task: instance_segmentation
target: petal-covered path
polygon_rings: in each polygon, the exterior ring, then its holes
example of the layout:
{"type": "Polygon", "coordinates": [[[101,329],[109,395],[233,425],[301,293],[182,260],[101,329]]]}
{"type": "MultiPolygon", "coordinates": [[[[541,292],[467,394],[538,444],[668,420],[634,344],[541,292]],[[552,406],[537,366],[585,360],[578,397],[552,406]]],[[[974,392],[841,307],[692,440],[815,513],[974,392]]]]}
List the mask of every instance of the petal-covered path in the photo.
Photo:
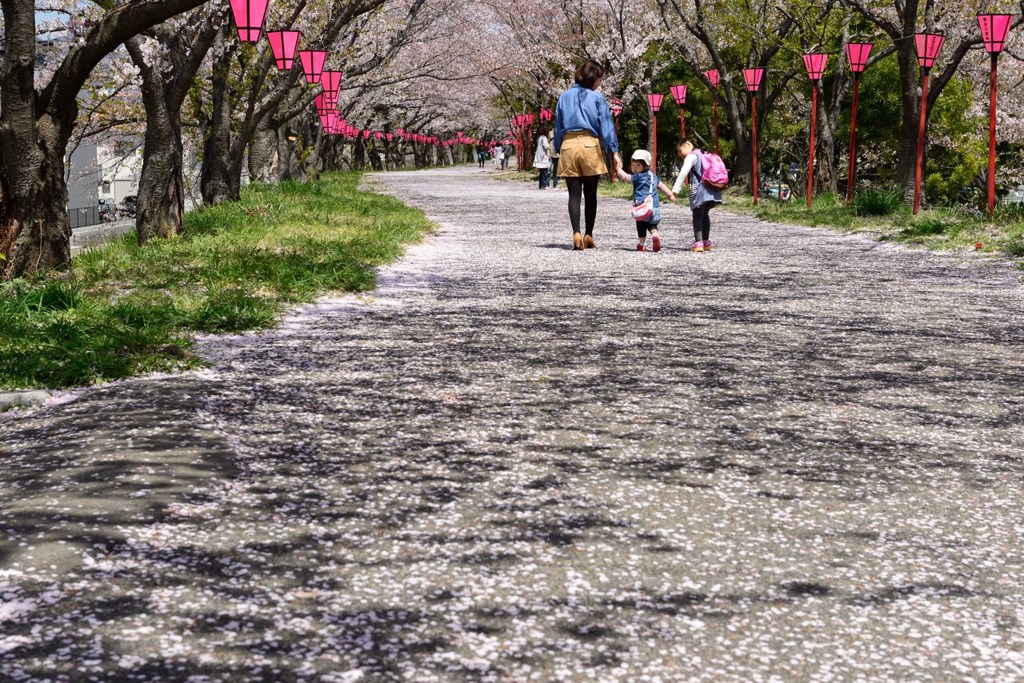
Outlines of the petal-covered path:
{"type": "Polygon", "coordinates": [[[375,176],[370,182],[427,212],[443,229],[381,274],[379,291],[302,308],[276,333],[204,340],[199,351],[214,361],[208,371],[133,380],[94,389],[27,415],[0,418],[0,680],[141,680],[504,681],[1021,680],[1024,676],[1024,298],[1019,269],[971,254],[936,255],[820,230],[777,226],[721,212],[714,216],[713,253],[689,254],[685,209],[666,208],[662,253],[638,253],[625,201],[601,199],[596,251],[569,251],[564,192],[543,192],[466,168],[375,176]]]}

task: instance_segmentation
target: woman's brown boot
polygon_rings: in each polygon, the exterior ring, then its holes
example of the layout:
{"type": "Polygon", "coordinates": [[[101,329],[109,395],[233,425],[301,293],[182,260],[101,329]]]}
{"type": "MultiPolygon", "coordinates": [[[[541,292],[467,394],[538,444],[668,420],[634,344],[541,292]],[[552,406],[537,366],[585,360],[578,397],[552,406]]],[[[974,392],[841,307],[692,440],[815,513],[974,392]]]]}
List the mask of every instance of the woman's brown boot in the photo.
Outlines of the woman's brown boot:
{"type": "Polygon", "coordinates": [[[574,250],[582,250],[584,247],[584,241],[582,235],[578,232],[573,233],[573,238],[574,250]]]}

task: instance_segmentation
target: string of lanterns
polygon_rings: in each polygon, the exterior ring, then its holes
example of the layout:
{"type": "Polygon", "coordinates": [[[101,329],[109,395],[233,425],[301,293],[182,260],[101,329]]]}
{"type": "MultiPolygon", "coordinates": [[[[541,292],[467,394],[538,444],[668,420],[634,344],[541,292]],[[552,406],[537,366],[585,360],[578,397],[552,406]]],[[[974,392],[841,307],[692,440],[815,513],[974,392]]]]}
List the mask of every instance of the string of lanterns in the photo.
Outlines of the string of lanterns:
{"type": "MultiPolygon", "coordinates": [[[[324,91],[316,96],[314,104],[325,132],[346,137],[392,141],[396,136],[406,141],[446,148],[459,144],[480,144],[491,149],[498,144],[466,137],[461,130],[455,138],[445,139],[399,130],[394,133],[355,128],[337,114],[342,71],[323,70],[328,52],[321,50],[296,50],[303,34],[294,30],[264,31],[263,27],[270,0],[229,0],[240,42],[256,43],[265,34],[280,72],[291,70],[297,53],[307,82],[321,85],[324,91]]],[[[979,13],[977,19],[985,49],[991,55],[989,160],[988,171],[988,211],[993,213],[995,196],[995,163],[997,60],[1004,47],[1014,16],[1009,14],[979,13]]],[[[942,33],[917,33],[914,37],[921,75],[920,121],[916,163],[913,213],[918,214],[927,117],[929,73],[945,40],[942,33]]],[[[846,55],[854,77],[847,201],[851,201],[855,167],[856,121],[860,76],[866,67],[872,45],[868,43],[851,43],[846,46],[846,55]]],[[[802,55],[812,88],[807,199],[809,208],[812,200],[818,87],[829,56],[823,52],[802,55]]],[[[536,117],[531,113],[514,115],[508,137],[502,144],[516,143],[521,171],[525,168],[524,150],[529,148],[534,121],[549,122],[553,117],[552,111],[542,107],[536,117]]],[[[743,69],[745,85],[750,94],[753,183],[753,202],[758,202],[757,98],[765,68],[743,69]]],[[[652,158],[656,164],[656,120],[664,95],[650,92],[647,97],[652,127],[652,158]]],[[[686,138],[684,107],[688,86],[681,84],[670,88],[680,112],[680,133],[686,138]]],[[[713,99],[713,122],[716,154],[719,148],[717,101],[716,95],[713,99]]],[[[717,69],[704,72],[705,77],[716,91],[722,76],[717,69]]],[[[622,102],[613,98],[610,103],[618,136],[618,117],[622,110],[622,102]]]]}

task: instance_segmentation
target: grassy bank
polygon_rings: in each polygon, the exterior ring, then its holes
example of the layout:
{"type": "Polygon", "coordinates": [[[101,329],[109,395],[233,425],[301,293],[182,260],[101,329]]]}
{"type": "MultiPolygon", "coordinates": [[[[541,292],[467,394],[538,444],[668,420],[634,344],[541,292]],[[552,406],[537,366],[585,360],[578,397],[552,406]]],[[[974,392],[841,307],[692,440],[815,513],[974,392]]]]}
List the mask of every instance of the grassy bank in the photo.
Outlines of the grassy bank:
{"type": "Polygon", "coordinates": [[[0,284],[0,388],[53,388],[83,385],[146,372],[196,366],[200,361],[188,350],[195,332],[238,332],[275,326],[288,304],[311,301],[327,291],[366,291],[375,285],[375,268],[400,256],[404,244],[418,239],[431,228],[424,215],[392,198],[359,191],[360,173],[326,174],[319,182],[308,184],[250,185],[243,190],[242,201],[188,213],[182,236],[137,247],[134,235],[76,257],[71,273],[47,273],[29,279],[0,284]]]}
{"type": "Polygon", "coordinates": [[[972,250],[979,241],[984,252],[998,252],[1017,257],[1024,257],[1024,209],[998,209],[991,220],[984,214],[964,208],[929,208],[914,216],[899,192],[876,190],[858,194],[851,205],[847,205],[844,197],[828,194],[815,197],[809,210],[805,199],[795,198],[787,203],[762,198],[755,207],[749,194],[737,191],[727,191],[727,209],[756,216],[767,221],[791,224],[826,227],[849,232],[869,232],[881,240],[917,245],[936,250],[972,250]]]}

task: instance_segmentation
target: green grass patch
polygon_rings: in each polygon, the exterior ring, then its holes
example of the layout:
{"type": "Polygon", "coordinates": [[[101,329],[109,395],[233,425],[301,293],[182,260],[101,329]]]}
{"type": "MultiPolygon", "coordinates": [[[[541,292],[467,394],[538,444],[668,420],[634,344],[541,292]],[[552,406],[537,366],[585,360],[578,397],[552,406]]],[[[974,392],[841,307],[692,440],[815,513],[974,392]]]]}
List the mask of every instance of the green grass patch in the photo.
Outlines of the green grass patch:
{"type": "Polygon", "coordinates": [[[246,186],[241,201],[191,212],[185,218],[182,236],[138,246],[134,234],[78,256],[70,273],[48,273],[0,284],[0,388],[56,388],[90,384],[141,373],[195,366],[200,361],[188,351],[196,332],[228,333],[267,328],[276,325],[287,305],[311,301],[330,291],[359,292],[375,286],[375,268],[399,257],[405,244],[419,239],[432,228],[422,212],[405,206],[393,198],[359,190],[360,173],[325,174],[319,182],[246,186]]]}
{"type": "Polygon", "coordinates": [[[918,245],[935,250],[970,250],[980,241],[984,252],[999,252],[1012,256],[1024,256],[1024,211],[1016,208],[997,210],[992,219],[969,208],[925,208],[915,217],[900,192],[896,190],[867,190],[855,196],[852,205],[847,205],[843,196],[825,194],[814,197],[810,210],[806,205],[806,199],[797,198],[785,203],[761,197],[756,207],[749,194],[739,189],[732,189],[726,192],[726,209],[748,214],[773,222],[826,227],[851,232],[869,232],[881,240],[918,245]]]}

